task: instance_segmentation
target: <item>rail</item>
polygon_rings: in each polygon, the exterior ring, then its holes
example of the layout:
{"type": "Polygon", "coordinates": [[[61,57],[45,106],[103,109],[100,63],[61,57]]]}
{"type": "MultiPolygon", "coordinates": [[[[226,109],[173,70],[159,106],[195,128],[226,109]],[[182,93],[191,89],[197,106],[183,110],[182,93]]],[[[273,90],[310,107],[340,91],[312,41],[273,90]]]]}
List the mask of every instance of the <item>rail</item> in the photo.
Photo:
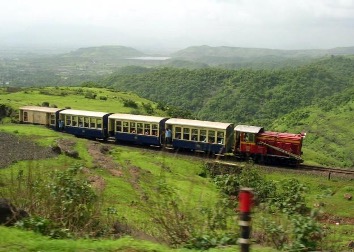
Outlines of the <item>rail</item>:
{"type": "Polygon", "coordinates": [[[351,169],[346,169],[326,167],[317,166],[307,165],[300,164],[297,168],[297,169],[302,170],[309,170],[322,172],[335,173],[339,173],[343,174],[354,175],[354,169],[350,170],[351,169]]]}

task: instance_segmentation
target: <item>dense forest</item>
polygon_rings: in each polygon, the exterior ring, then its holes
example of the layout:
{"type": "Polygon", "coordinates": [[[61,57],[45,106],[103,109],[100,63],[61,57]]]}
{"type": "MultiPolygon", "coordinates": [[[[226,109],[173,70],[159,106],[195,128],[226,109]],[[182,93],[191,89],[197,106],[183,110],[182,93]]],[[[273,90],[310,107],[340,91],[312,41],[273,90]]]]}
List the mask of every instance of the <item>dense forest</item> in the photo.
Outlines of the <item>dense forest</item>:
{"type": "Polygon", "coordinates": [[[346,125],[353,125],[354,93],[354,59],[340,56],[333,56],[320,59],[313,63],[295,68],[290,68],[275,70],[253,70],[249,69],[229,70],[214,68],[194,69],[194,70],[170,68],[157,69],[137,67],[130,67],[124,68],[100,82],[100,85],[113,88],[117,90],[134,92],[143,97],[160,103],[162,108],[170,106],[179,107],[191,112],[191,118],[206,120],[230,122],[241,124],[261,125],[271,129],[285,131],[305,131],[309,133],[308,142],[304,144],[309,150],[310,158],[324,164],[353,167],[354,163],[351,143],[348,139],[354,140],[352,129],[346,125]],[[340,129],[340,134],[333,140],[336,129],[340,129]]]}
{"type": "Polygon", "coordinates": [[[353,78],[354,60],[342,57],[333,57],[324,59],[311,64],[294,69],[272,70],[228,70],[211,68],[191,70],[170,68],[152,69],[137,67],[124,68],[101,82],[102,85],[114,87],[119,90],[132,91],[144,97],[164,104],[182,107],[193,112],[194,117],[199,119],[268,125],[275,119],[302,107],[318,104],[325,109],[329,109],[336,105],[349,101],[352,97],[352,90],[354,86],[353,78]],[[326,99],[335,95],[333,99],[326,99]]]}

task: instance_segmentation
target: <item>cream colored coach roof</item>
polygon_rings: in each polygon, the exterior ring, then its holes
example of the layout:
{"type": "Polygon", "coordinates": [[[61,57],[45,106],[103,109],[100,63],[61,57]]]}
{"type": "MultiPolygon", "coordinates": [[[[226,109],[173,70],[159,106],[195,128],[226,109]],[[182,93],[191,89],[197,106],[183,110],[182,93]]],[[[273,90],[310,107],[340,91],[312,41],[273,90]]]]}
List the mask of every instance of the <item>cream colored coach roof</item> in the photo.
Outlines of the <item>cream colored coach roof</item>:
{"type": "Polygon", "coordinates": [[[263,127],[254,126],[242,125],[238,125],[233,129],[236,131],[244,132],[249,133],[257,133],[255,134],[259,133],[259,132],[264,130],[263,127]]]}
{"type": "Polygon", "coordinates": [[[126,120],[132,121],[149,122],[154,123],[158,123],[163,120],[168,118],[162,117],[151,116],[143,115],[125,114],[115,113],[117,114],[112,114],[107,118],[111,119],[126,120]]]}
{"type": "Polygon", "coordinates": [[[81,116],[94,117],[104,117],[102,116],[106,115],[110,113],[102,112],[96,112],[92,111],[78,110],[70,109],[66,109],[62,111],[61,110],[60,114],[73,115],[81,116]]]}
{"type": "Polygon", "coordinates": [[[166,121],[166,124],[173,125],[185,126],[196,127],[210,128],[217,129],[225,129],[234,124],[230,123],[213,122],[209,121],[191,120],[187,119],[171,118],[166,121]]]}
{"type": "Polygon", "coordinates": [[[54,113],[62,109],[58,108],[47,107],[33,106],[24,106],[19,108],[21,109],[19,110],[35,111],[41,112],[54,113]]]}

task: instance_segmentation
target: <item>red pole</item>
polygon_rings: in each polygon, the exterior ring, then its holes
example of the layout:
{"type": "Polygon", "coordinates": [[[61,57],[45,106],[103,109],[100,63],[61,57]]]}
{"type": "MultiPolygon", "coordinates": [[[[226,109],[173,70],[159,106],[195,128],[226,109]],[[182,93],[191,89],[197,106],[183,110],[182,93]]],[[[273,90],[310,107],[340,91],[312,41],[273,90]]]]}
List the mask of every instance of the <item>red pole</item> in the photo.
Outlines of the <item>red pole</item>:
{"type": "Polygon", "coordinates": [[[239,225],[241,228],[241,238],[240,236],[239,241],[241,248],[241,252],[247,252],[249,251],[250,243],[251,221],[251,210],[253,198],[253,193],[251,188],[241,188],[239,194],[239,204],[240,216],[239,225]]]}

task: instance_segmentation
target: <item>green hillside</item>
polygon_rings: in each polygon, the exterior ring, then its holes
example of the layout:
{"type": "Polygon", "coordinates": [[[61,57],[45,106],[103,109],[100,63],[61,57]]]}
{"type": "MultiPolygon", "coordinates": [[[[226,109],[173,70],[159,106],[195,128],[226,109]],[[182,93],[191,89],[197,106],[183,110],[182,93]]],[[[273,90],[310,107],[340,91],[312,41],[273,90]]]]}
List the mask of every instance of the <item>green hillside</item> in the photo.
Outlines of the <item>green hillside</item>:
{"type": "Polygon", "coordinates": [[[45,88],[0,88],[0,120],[8,115],[5,113],[11,108],[17,111],[19,107],[29,105],[42,106],[42,104],[47,103],[52,107],[66,108],[69,107],[76,109],[107,112],[118,113],[146,114],[162,115],[166,115],[166,111],[163,111],[157,108],[157,104],[145,99],[138,97],[136,94],[128,92],[121,92],[98,88],[76,87],[49,87],[45,88]]]}
{"type": "MultiPolygon", "coordinates": [[[[344,106],[353,99],[354,75],[354,59],[337,56],[322,59],[308,65],[295,68],[279,70],[228,70],[213,68],[191,70],[166,68],[144,71],[139,70],[139,75],[133,72],[122,74],[118,72],[105,79],[102,84],[119,90],[135,92],[145,98],[171,106],[177,106],[192,111],[195,118],[207,120],[230,122],[241,124],[261,125],[271,129],[276,127],[273,122],[277,119],[302,108],[318,106],[325,115],[331,110],[344,106]]],[[[350,115],[352,110],[343,110],[348,119],[342,122],[352,126],[354,117],[350,115]]],[[[340,161],[336,165],[353,167],[352,161],[344,162],[340,161]]],[[[324,149],[329,148],[325,153],[319,153],[319,156],[332,155],[329,146],[325,144],[324,149]]],[[[351,139],[351,132],[344,128],[341,134],[351,139]]],[[[299,129],[292,127],[283,127],[283,131],[298,131],[299,129]]],[[[322,126],[325,132],[331,132],[331,129],[326,124],[322,126]]],[[[351,161],[350,152],[345,152],[344,158],[351,161]]],[[[305,145],[310,149],[311,145],[305,141],[305,145]]],[[[316,124],[316,120],[308,123],[316,124]]],[[[323,149],[315,148],[321,152],[323,149]]]]}
{"type": "MultiPolygon", "coordinates": [[[[309,250],[347,250],[352,231],[353,213],[352,202],[343,198],[344,194],[354,192],[351,178],[333,174],[331,181],[326,176],[308,174],[297,171],[258,167],[245,162],[237,163],[236,173],[213,177],[208,171],[206,161],[200,153],[195,156],[155,149],[151,149],[89,140],[54,131],[39,125],[14,124],[9,122],[10,117],[16,117],[14,110],[23,105],[40,105],[44,103],[54,106],[99,111],[164,114],[156,104],[130,93],[114,91],[100,88],[73,87],[13,89],[0,89],[0,157],[0,197],[9,199],[18,207],[28,211],[31,217],[17,223],[17,228],[0,227],[0,251],[177,251],[199,251],[209,249],[213,251],[234,251],[238,249],[237,240],[239,236],[237,196],[240,187],[254,187],[256,202],[252,214],[252,251],[298,250],[305,247],[309,250]],[[77,157],[68,155],[66,151],[53,153],[53,148],[60,147],[77,153],[77,157]],[[136,107],[125,106],[127,100],[135,100],[136,107]],[[51,154],[45,158],[35,154],[39,152],[51,154]],[[151,104],[153,111],[147,111],[145,104],[151,104]]],[[[287,115],[276,125],[296,128],[312,117],[303,116],[304,120],[297,120],[287,115]]],[[[343,110],[338,115],[345,121],[345,113],[353,105],[351,101],[342,103],[343,110]]],[[[328,99],[326,121],[333,112],[328,99]]],[[[312,111],[321,110],[314,106],[312,111]]],[[[330,123],[335,127],[335,119],[330,123]]],[[[350,125],[341,129],[350,129],[350,125]]]]}

